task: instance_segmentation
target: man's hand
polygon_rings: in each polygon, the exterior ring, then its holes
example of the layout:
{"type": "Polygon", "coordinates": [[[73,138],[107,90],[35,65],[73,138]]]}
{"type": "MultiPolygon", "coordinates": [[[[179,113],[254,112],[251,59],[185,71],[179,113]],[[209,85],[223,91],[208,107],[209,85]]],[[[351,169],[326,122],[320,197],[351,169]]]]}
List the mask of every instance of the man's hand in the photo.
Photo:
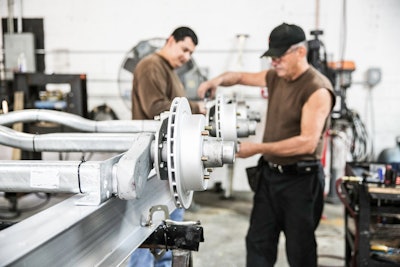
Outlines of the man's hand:
{"type": "Polygon", "coordinates": [[[247,158],[256,154],[260,153],[259,148],[260,144],[249,142],[240,142],[238,152],[237,150],[236,157],[243,158],[247,158]]]}
{"type": "Polygon", "coordinates": [[[203,101],[197,101],[198,107],[199,107],[199,111],[200,113],[205,115],[207,112],[206,105],[205,107],[205,102],[203,101]]]}
{"type": "Polygon", "coordinates": [[[205,96],[207,91],[211,91],[209,92],[211,93],[209,97],[212,98],[216,97],[215,96],[215,94],[217,87],[218,86],[214,85],[211,81],[205,81],[200,84],[197,90],[197,93],[200,98],[204,99],[205,96]]]}

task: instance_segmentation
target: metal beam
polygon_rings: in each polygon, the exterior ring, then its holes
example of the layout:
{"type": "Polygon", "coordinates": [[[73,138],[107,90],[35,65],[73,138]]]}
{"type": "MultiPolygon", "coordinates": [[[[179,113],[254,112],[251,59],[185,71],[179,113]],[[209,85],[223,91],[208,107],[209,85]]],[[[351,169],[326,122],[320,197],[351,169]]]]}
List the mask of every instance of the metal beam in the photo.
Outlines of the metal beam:
{"type": "Polygon", "coordinates": [[[115,198],[110,199],[99,206],[77,206],[76,202],[80,199],[80,195],[75,195],[68,199],[12,226],[0,231],[0,266],[120,266],[138,246],[155,230],[164,217],[163,213],[155,213],[152,219],[154,223],[149,226],[143,226],[149,215],[150,208],[157,205],[166,205],[170,213],[176,208],[169,190],[168,181],[163,181],[153,177],[147,183],[143,193],[142,198],[128,201],[115,198]]]}

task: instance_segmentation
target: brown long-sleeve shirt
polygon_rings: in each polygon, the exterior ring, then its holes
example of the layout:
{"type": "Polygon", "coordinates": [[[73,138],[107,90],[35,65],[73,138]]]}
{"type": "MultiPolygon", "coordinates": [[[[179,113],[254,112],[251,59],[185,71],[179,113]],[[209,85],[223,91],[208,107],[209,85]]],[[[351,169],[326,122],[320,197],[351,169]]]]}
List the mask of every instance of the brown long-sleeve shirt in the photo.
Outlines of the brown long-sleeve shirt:
{"type": "MultiPolygon", "coordinates": [[[[173,99],[176,97],[185,97],[186,94],[182,83],[171,65],[161,56],[156,53],[154,53],[142,59],[135,68],[133,81],[132,98],[132,119],[138,120],[151,119],[163,112],[169,110],[173,99]]],[[[199,113],[199,107],[197,103],[189,101],[192,113],[199,113]]]]}

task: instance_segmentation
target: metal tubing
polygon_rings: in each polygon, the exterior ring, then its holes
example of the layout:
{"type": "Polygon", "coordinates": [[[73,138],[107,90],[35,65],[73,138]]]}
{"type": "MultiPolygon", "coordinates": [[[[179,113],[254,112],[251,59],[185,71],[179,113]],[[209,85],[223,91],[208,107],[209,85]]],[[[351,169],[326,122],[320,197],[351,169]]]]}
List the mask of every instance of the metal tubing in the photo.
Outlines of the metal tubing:
{"type": "Polygon", "coordinates": [[[78,130],[86,132],[102,132],[125,133],[150,132],[156,132],[161,122],[153,120],[119,120],[97,121],[91,120],[69,113],[51,110],[33,109],[27,109],[25,110],[15,111],[0,115],[0,125],[11,125],[18,122],[38,122],[43,121],[57,123],[78,130]]]}
{"type": "Polygon", "coordinates": [[[23,149],[28,151],[41,152],[118,152],[127,151],[133,144],[134,137],[141,133],[60,133],[55,133],[38,135],[23,133],[16,131],[4,126],[0,126],[0,144],[11,147],[23,149]]]}

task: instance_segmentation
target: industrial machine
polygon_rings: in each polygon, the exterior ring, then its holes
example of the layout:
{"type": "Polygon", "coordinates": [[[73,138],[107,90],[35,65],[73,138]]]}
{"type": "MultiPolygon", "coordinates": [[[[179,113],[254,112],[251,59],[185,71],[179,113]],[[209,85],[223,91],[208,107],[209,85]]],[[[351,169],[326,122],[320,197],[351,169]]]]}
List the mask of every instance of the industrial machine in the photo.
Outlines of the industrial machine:
{"type": "Polygon", "coordinates": [[[86,74],[55,74],[33,73],[18,73],[14,73],[14,92],[22,91],[24,99],[24,109],[42,108],[62,111],[82,116],[83,117],[88,118],[87,105],[86,74]],[[61,89],[53,90],[46,90],[46,85],[50,85],[59,85],[60,89],[64,85],[68,87],[64,93],[61,89]]]}
{"type": "MultiPolygon", "coordinates": [[[[152,124],[149,129],[131,129],[123,133],[117,133],[115,129],[127,123],[123,121],[111,122],[112,127],[102,133],[57,133],[37,135],[16,132],[3,126],[0,133],[8,145],[36,151],[111,151],[122,150],[130,146],[126,152],[102,161],[54,161],[36,160],[14,161],[0,161],[0,192],[27,192],[72,193],[71,197],[62,202],[31,217],[6,228],[0,232],[0,264],[10,266],[23,264],[53,266],[81,265],[116,266],[123,261],[154,232],[162,220],[167,219],[169,213],[176,208],[188,208],[192,202],[193,191],[206,190],[211,169],[234,161],[235,146],[233,142],[210,137],[204,115],[192,115],[187,100],[179,97],[173,101],[169,112],[161,115],[156,132],[152,124]],[[118,143],[122,144],[118,149],[114,148],[118,143]]],[[[100,125],[107,125],[100,121],[92,123],[97,129],[86,129],[95,132],[102,129],[100,125]]],[[[30,112],[16,113],[20,120],[33,120],[29,116],[22,118],[30,112]]],[[[69,120],[67,115],[64,120],[66,124],[79,125],[79,120],[69,120]]],[[[12,115],[1,124],[8,124],[16,120],[12,115]]],[[[50,119],[49,111],[44,111],[50,119]]],[[[137,123],[133,121],[131,126],[137,123]]]]}
{"type": "MultiPolygon", "coordinates": [[[[78,115],[82,117],[88,118],[87,103],[86,78],[86,74],[47,74],[34,72],[30,73],[25,72],[21,74],[17,72],[13,74],[14,79],[13,84],[14,89],[13,102],[8,103],[11,111],[27,109],[44,109],[60,111],[78,115]]],[[[58,122],[49,123],[26,122],[17,124],[19,131],[35,134],[51,133],[58,132],[71,132],[72,128],[64,126],[58,122]]],[[[19,155],[13,157],[13,159],[42,159],[41,153],[29,151],[22,149],[19,155]]]]}
{"type": "Polygon", "coordinates": [[[352,73],[356,68],[354,62],[342,60],[338,62],[329,62],[327,58],[326,48],[319,36],[324,33],[320,30],[310,31],[314,38],[308,41],[308,45],[309,49],[307,58],[310,64],[312,65],[327,77],[332,83],[336,97],[336,104],[331,115],[331,126],[326,135],[327,141],[325,156],[325,167],[327,176],[330,177],[329,186],[329,190],[326,200],[327,202],[336,203],[340,202],[335,189],[336,180],[344,175],[346,161],[364,161],[371,160],[372,156],[372,143],[368,134],[366,128],[359,115],[356,111],[349,108],[346,101],[347,90],[351,85],[352,81],[351,77],[352,73]]]}

